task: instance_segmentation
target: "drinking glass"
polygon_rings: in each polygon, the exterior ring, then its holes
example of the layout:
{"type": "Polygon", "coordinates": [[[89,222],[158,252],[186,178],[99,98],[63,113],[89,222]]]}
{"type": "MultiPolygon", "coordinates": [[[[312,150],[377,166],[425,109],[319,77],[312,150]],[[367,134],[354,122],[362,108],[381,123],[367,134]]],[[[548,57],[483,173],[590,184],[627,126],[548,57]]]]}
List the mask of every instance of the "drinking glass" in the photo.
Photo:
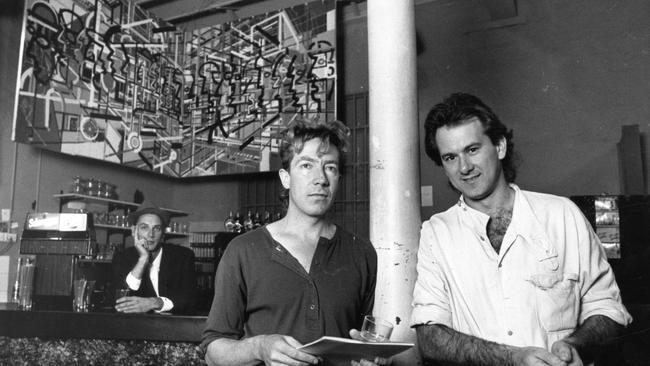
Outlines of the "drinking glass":
{"type": "Polygon", "coordinates": [[[33,283],[35,270],[35,266],[32,259],[26,258],[23,261],[19,262],[18,277],[18,305],[20,309],[27,310],[31,310],[32,306],[33,283]]]}
{"type": "Polygon", "coordinates": [[[115,290],[115,300],[117,300],[123,297],[125,297],[129,295],[129,289],[127,288],[119,288],[115,290]]]}
{"type": "Polygon", "coordinates": [[[393,329],[393,324],[387,320],[369,315],[365,315],[363,323],[361,330],[360,335],[365,341],[372,342],[384,342],[389,340],[393,329]]]}
{"type": "Polygon", "coordinates": [[[94,280],[88,280],[86,284],[85,292],[84,305],[84,311],[88,311],[88,310],[93,308],[92,298],[95,288],[96,281],[94,280]]]}
{"type": "Polygon", "coordinates": [[[84,279],[77,279],[79,280],[74,280],[73,285],[73,296],[74,294],[73,303],[73,307],[74,311],[79,312],[84,311],[86,307],[85,305],[86,295],[86,289],[87,281],[84,279]]]}

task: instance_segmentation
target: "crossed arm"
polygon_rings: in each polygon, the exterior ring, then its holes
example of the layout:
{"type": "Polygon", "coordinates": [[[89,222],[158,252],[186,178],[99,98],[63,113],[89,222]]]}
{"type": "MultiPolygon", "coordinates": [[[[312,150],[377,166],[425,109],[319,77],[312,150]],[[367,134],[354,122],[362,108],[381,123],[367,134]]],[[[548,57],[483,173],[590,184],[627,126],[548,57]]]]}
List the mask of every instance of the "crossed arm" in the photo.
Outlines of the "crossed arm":
{"type": "Polygon", "coordinates": [[[500,344],[458,332],[440,324],[421,325],[416,328],[419,349],[423,360],[457,364],[486,366],[497,365],[513,366],[524,365],[583,366],[583,359],[593,359],[596,348],[607,343],[620,334],[623,327],[609,318],[601,315],[594,315],[585,320],[570,336],[553,344],[550,352],[545,349],[537,347],[517,347],[500,344]]]}

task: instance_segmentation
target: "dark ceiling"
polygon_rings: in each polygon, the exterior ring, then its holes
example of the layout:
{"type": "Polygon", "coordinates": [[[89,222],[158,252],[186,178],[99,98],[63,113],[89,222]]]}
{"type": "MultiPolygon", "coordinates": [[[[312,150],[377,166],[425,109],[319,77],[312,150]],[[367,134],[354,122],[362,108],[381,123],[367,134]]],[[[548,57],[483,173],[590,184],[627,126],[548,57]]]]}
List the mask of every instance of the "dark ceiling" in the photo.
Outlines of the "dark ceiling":
{"type": "Polygon", "coordinates": [[[187,30],[191,30],[204,27],[236,20],[240,18],[245,18],[274,10],[290,7],[307,3],[316,0],[136,0],[136,3],[143,8],[151,12],[157,17],[162,19],[180,28],[187,30]]]}
{"type": "MultiPolygon", "coordinates": [[[[325,0],[135,0],[138,5],[151,12],[157,17],[185,30],[193,30],[213,25],[220,24],[265,13],[271,11],[295,6],[315,1],[327,1],[325,0]]],[[[517,16],[517,0],[475,0],[479,4],[487,9],[493,22],[505,19],[510,19],[517,16]]],[[[365,2],[367,0],[335,0],[339,6],[365,2]]],[[[415,0],[416,3],[440,0],[415,0]]]]}

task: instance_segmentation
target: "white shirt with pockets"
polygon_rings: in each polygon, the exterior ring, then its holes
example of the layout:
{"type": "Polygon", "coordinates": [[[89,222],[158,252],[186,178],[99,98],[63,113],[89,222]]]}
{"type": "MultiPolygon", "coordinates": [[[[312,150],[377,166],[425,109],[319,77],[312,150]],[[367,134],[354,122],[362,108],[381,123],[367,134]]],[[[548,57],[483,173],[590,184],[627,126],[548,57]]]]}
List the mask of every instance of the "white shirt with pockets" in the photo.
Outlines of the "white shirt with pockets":
{"type": "Polygon", "coordinates": [[[458,204],[424,222],[421,231],[411,325],[439,323],[461,332],[499,343],[517,346],[535,346],[550,349],[554,342],[567,336],[588,317],[597,314],[604,315],[625,326],[631,321],[631,317],[621,302],[620,292],[601,244],[582,212],[567,198],[547,194],[523,191],[511,183],[515,193],[512,220],[503,239],[499,254],[492,248],[486,232],[489,216],[466,205],[461,197],[458,204]]]}

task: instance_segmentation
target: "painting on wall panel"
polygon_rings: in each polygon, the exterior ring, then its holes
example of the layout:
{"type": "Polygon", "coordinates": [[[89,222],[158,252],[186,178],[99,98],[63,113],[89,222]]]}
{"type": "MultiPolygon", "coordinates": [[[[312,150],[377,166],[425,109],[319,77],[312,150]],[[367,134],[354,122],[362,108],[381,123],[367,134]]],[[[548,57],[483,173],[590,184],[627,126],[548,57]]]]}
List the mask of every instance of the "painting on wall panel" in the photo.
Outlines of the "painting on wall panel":
{"type": "Polygon", "coordinates": [[[161,21],[136,6],[134,0],[61,0],[39,1],[27,0],[26,4],[13,133],[14,140],[67,154],[98,159],[180,178],[274,170],[279,167],[278,142],[284,130],[298,119],[332,120],[336,118],[336,62],[335,1],[317,1],[219,25],[187,31],[161,21]]]}

